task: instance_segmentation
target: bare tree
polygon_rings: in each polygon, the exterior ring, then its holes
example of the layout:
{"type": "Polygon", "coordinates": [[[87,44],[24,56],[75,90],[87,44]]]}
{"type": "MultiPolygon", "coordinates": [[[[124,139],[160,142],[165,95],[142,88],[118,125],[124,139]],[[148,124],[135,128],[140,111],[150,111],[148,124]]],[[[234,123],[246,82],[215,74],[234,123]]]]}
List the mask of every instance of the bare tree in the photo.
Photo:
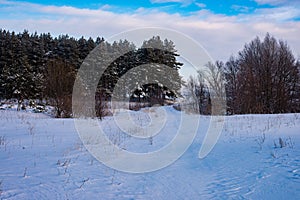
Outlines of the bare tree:
{"type": "Polygon", "coordinates": [[[187,108],[193,112],[201,114],[210,114],[210,98],[208,88],[204,81],[204,79],[201,73],[198,73],[197,77],[190,76],[187,82],[186,86],[187,92],[186,97],[188,102],[187,102],[189,107],[187,108]]]}
{"type": "Polygon", "coordinates": [[[224,64],[221,62],[219,62],[218,61],[214,64],[210,62],[206,63],[207,70],[202,72],[204,78],[209,88],[211,103],[212,105],[211,114],[216,115],[222,115],[226,113],[226,99],[225,84],[225,80],[223,74],[224,64]]]}
{"type": "Polygon", "coordinates": [[[109,109],[108,104],[109,106],[108,100],[110,99],[109,96],[109,95],[105,89],[101,88],[97,88],[95,96],[95,104],[96,116],[100,118],[100,120],[105,116],[109,115],[109,109]]]}
{"type": "Polygon", "coordinates": [[[49,99],[51,103],[55,108],[56,112],[56,117],[60,118],[61,117],[71,117],[72,111],[72,93],[75,77],[75,68],[69,63],[63,60],[59,59],[51,59],[47,64],[47,69],[45,75],[46,80],[45,83],[45,94],[49,99]]]}
{"type": "Polygon", "coordinates": [[[272,113],[295,112],[299,111],[299,61],[296,61],[286,42],[278,41],[273,37],[267,34],[262,42],[258,37],[249,43],[245,45],[243,50],[239,52],[238,57],[231,57],[224,67],[224,71],[226,82],[227,110],[229,114],[242,113],[272,113]]]}
{"type": "Polygon", "coordinates": [[[238,79],[239,65],[237,60],[232,56],[231,56],[228,62],[227,61],[224,67],[224,75],[226,80],[225,84],[227,105],[227,111],[229,114],[233,114],[238,113],[240,112],[238,104],[239,105],[240,103],[238,97],[238,79]]]}
{"type": "Polygon", "coordinates": [[[272,113],[293,112],[292,103],[294,98],[292,95],[297,90],[296,83],[299,77],[296,61],[291,51],[285,42],[281,41],[277,42],[275,38],[267,34],[262,42],[258,37],[244,47],[243,51],[239,52],[239,56],[235,62],[237,62],[239,66],[237,77],[237,82],[238,94],[234,102],[239,105],[241,113],[272,113]]]}

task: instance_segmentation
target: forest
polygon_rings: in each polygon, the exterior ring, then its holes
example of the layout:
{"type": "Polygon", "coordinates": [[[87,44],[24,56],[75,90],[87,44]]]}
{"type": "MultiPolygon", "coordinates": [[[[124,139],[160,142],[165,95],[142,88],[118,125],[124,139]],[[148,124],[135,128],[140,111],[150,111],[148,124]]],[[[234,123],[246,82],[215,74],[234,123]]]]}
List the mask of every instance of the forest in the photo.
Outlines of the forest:
{"type": "MultiPolygon", "coordinates": [[[[157,69],[150,72],[145,69],[142,73],[134,75],[137,80],[141,79],[143,73],[158,74],[154,78],[154,83],[142,85],[138,80],[133,85],[123,84],[128,90],[124,96],[132,102],[141,103],[148,106],[159,104],[174,103],[178,97],[182,97],[181,91],[183,87],[187,92],[189,101],[194,111],[203,114],[211,114],[211,97],[209,86],[205,80],[205,76],[200,72],[186,80],[181,77],[178,70],[185,65],[177,61],[179,55],[173,42],[167,39],[162,39],[158,36],[154,36],[145,40],[141,47],[136,47],[131,41],[123,40],[107,43],[103,37],[91,38],[76,38],[65,35],[54,37],[49,33],[38,34],[29,32],[25,30],[21,33],[17,33],[6,30],[0,30],[0,100],[17,99],[20,110],[25,100],[33,100],[46,103],[55,107],[57,117],[72,117],[72,91],[78,70],[88,56],[96,47],[101,49],[101,59],[123,52],[127,52],[110,63],[100,78],[95,96],[96,102],[96,112],[99,117],[103,117],[103,102],[109,101],[116,84],[124,74],[138,66],[145,65],[157,66],[157,69]],[[161,84],[160,77],[165,77],[170,81],[171,89],[161,84]]],[[[287,43],[274,38],[268,32],[263,40],[257,37],[249,43],[245,44],[244,48],[236,56],[232,56],[226,61],[217,61],[213,63],[207,63],[207,67],[214,74],[221,77],[219,87],[224,88],[226,99],[226,114],[265,113],[283,113],[300,112],[300,62],[293,54],[287,43]]]]}
{"type": "Polygon", "coordinates": [[[212,79],[221,79],[216,87],[210,80],[206,82],[206,77],[201,71],[196,75],[189,78],[186,85],[188,92],[188,96],[191,100],[193,110],[202,114],[210,114],[211,105],[210,100],[209,87],[218,88],[225,91],[226,107],[226,114],[263,114],[286,113],[291,113],[300,112],[300,60],[295,58],[290,48],[286,42],[277,39],[267,33],[263,40],[257,37],[249,43],[245,44],[244,48],[235,56],[232,55],[226,62],[220,61],[213,63],[210,62],[205,65],[209,69],[212,79]]]}

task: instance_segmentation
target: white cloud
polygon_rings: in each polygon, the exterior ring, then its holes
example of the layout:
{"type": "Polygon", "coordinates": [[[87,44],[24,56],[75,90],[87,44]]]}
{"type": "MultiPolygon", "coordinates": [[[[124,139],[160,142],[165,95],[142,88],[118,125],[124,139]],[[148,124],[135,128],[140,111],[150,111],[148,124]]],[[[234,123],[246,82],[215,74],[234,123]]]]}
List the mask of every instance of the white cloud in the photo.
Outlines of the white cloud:
{"type": "Polygon", "coordinates": [[[238,5],[233,5],[232,4],[231,9],[241,12],[248,12],[250,9],[250,7],[238,5]]]}
{"type": "Polygon", "coordinates": [[[13,4],[9,1],[5,0],[4,0],[0,0],[0,4],[5,5],[13,4]]]}
{"type": "Polygon", "coordinates": [[[278,8],[260,9],[256,11],[266,19],[273,19],[279,21],[281,21],[293,19],[299,17],[300,17],[300,9],[299,9],[292,7],[278,7],[278,8]]]}
{"type": "Polygon", "coordinates": [[[173,29],[188,35],[202,45],[214,59],[226,60],[232,54],[236,55],[238,51],[242,49],[244,44],[251,41],[257,35],[262,37],[268,32],[277,38],[286,40],[294,52],[296,56],[300,57],[300,42],[298,37],[300,34],[300,21],[282,21],[282,19],[290,19],[298,13],[297,8],[290,14],[286,13],[287,9],[277,10],[257,10],[254,15],[249,15],[245,14],[234,17],[230,17],[223,15],[217,15],[209,11],[204,9],[190,16],[182,16],[179,14],[170,14],[162,12],[158,10],[143,8],[138,9],[134,12],[121,14],[106,10],[101,8],[96,10],[88,9],[82,9],[64,6],[45,6],[36,4],[20,3],[16,2],[7,7],[0,7],[0,16],[4,16],[3,13],[7,13],[7,18],[0,18],[0,27],[4,29],[13,30],[18,32],[26,29],[32,32],[37,31],[40,33],[45,32],[49,32],[55,35],[66,34],[77,37],[83,36],[90,37],[102,36],[108,38],[113,35],[126,30],[145,27],[159,27],[173,29]],[[14,18],[9,12],[21,14],[22,18],[14,18]],[[278,23],[277,19],[281,19],[278,23]]]}
{"type": "Polygon", "coordinates": [[[179,3],[183,5],[181,6],[187,6],[193,3],[194,0],[150,0],[151,3],[154,4],[170,3],[179,3]]]}
{"type": "Polygon", "coordinates": [[[247,14],[240,14],[238,17],[240,21],[270,21],[274,23],[279,23],[287,21],[292,21],[297,18],[300,18],[300,8],[298,8],[290,6],[286,6],[284,7],[264,8],[256,9],[251,15],[247,14]]]}
{"type": "Polygon", "coordinates": [[[299,9],[300,4],[299,0],[255,0],[255,2],[259,5],[263,5],[280,6],[291,6],[298,7],[299,9]]]}
{"type": "Polygon", "coordinates": [[[185,0],[150,0],[151,3],[175,3],[173,2],[178,3],[184,3],[187,1],[185,0]]]}
{"type": "Polygon", "coordinates": [[[205,8],[206,6],[206,4],[202,3],[197,3],[196,1],[195,5],[196,5],[200,8],[205,8]]]}
{"type": "Polygon", "coordinates": [[[267,5],[265,4],[274,5],[278,5],[286,2],[289,0],[255,0],[255,2],[256,2],[260,5],[267,5]]]}

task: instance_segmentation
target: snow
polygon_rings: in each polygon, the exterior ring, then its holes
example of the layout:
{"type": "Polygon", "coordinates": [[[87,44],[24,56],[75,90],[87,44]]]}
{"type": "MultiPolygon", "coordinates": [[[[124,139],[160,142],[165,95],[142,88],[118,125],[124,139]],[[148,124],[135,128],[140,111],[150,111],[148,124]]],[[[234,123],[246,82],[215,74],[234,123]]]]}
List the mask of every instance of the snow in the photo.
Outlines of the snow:
{"type": "MultiPolygon", "coordinates": [[[[209,154],[203,159],[198,159],[198,154],[210,122],[210,116],[201,116],[197,134],[192,144],[184,154],[174,163],[162,169],[148,173],[134,174],[117,171],[106,166],[92,156],[83,144],[76,130],[74,119],[54,119],[45,114],[11,110],[0,110],[0,199],[298,199],[300,195],[300,114],[252,115],[226,116],[222,133],[217,143],[209,154]],[[285,147],[279,149],[279,137],[286,143],[285,147]]],[[[158,150],[168,144],[176,134],[182,114],[187,115],[168,107],[159,108],[146,108],[139,111],[130,111],[128,116],[121,112],[115,112],[120,123],[116,122],[115,117],[107,117],[98,122],[110,140],[121,148],[129,151],[146,153],[158,150]],[[166,124],[160,131],[152,122],[166,124]],[[157,132],[149,138],[145,138],[153,128],[157,132]],[[138,137],[131,136],[123,133],[129,131],[136,133],[138,137]],[[132,119],[137,125],[127,124],[128,118],[132,119]]],[[[194,121],[190,120],[189,126],[195,126],[194,121]]],[[[189,113],[188,118],[196,118],[189,113]]]]}

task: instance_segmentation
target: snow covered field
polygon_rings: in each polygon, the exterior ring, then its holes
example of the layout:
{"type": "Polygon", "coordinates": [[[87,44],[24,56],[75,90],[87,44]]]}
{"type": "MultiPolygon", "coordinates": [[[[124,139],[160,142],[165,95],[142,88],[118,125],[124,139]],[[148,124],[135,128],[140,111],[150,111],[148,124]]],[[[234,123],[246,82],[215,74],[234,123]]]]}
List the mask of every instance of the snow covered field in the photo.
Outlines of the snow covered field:
{"type": "MultiPolygon", "coordinates": [[[[82,143],[76,130],[72,119],[55,119],[43,114],[0,110],[0,199],[162,199],[300,199],[300,114],[258,115],[227,116],[221,136],[213,150],[202,161],[197,156],[209,124],[209,116],[201,116],[198,133],[193,143],[180,159],[171,165],[155,172],[140,174],[132,174],[117,171],[107,167],[94,158],[86,149],[82,143]],[[282,139],[281,144],[278,138],[282,139]]],[[[113,143],[129,151],[150,152],[161,148],[173,138],[180,122],[181,112],[175,110],[171,107],[165,107],[166,120],[164,129],[151,139],[137,139],[129,136],[116,127],[113,117],[108,117],[99,123],[113,143]]],[[[138,112],[132,111],[131,117],[143,127],[150,123],[149,112],[159,114],[158,108],[144,109],[138,112]]]]}

